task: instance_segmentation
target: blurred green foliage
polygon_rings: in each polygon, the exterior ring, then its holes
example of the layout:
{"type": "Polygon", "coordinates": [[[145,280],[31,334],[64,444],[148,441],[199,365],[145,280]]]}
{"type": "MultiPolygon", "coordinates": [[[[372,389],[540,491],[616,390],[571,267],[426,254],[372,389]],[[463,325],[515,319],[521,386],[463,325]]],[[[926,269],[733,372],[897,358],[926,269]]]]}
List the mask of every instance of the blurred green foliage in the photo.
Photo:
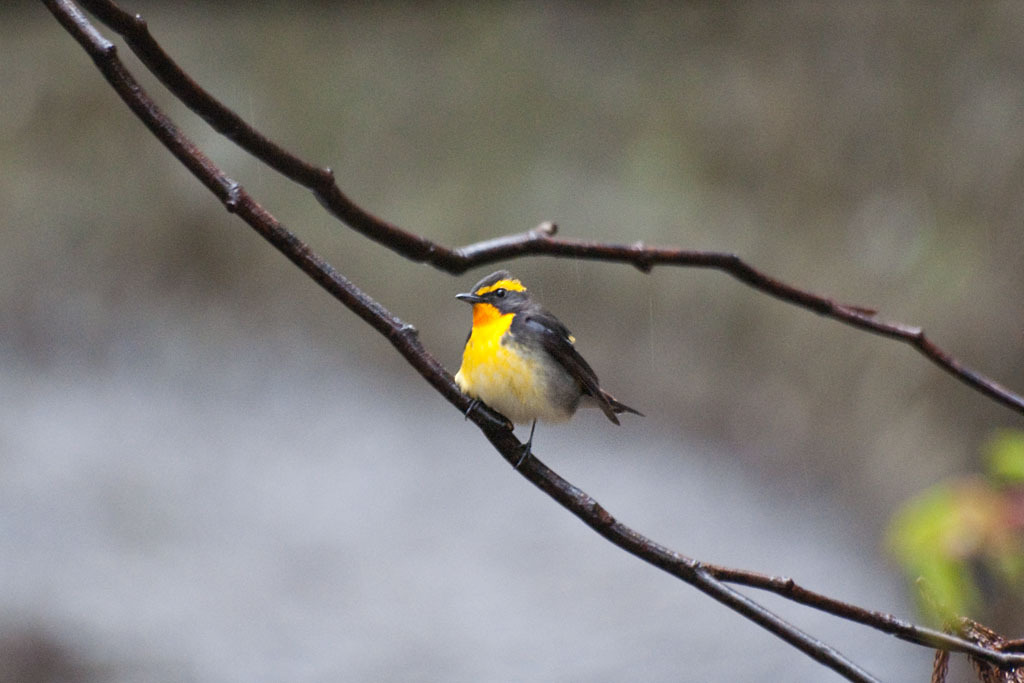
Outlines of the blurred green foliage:
{"type": "Polygon", "coordinates": [[[944,624],[959,616],[988,617],[1000,601],[1024,599],[1024,431],[1004,430],[994,435],[983,448],[986,467],[985,476],[965,476],[941,482],[912,499],[894,517],[889,528],[888,545],[909,579],[918,583],[918,605],[924,616],[936,624],[944,624]]]}
{"type": "Polygon", "coordinates": [[[1019,485],[1024,483],[1024,433],[1016,430],[1003,430],[996,434],[988,444],[985,453],[987,460],[987,469],[993,479],[1008,485],[1019,485]]]}

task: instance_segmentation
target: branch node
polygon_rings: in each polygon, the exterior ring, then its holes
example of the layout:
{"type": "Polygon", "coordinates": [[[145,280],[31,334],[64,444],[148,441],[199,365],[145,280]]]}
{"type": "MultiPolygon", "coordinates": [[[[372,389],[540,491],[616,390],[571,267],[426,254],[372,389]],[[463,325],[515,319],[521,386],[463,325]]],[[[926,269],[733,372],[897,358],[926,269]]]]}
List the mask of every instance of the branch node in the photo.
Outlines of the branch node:
{"type": "Polygon", "coordinates": [[[591,510],[600,525],[607,527],[613,526],[616,522],[615,517],[606,509],[595,500],[591,499],[591,510]]]}
{"type": "Polygon", "coordinates": [[[408,337],[417,338],[419,333],[417,328],[413,325],[409,323],[404,323],[399,329],[399,334],[408,337]]]}
{"type": "Polygon", "coordinates": [[[643,241],[637,241],[631,245],[631,249],[635,252],[636,256],[632,259],[632,263],[637,269],[646,274],[651,272],[654,264],[650,252],[643,241]]]}
{"type": "Polygon", "coordinates": [[[877,316],[878,312],[877,309],[854,305],[842,304],[836,306],[843,312],[851,312],[856,315],[869,318],[873,318],[877,316]]]}
{"type": "Polygon", "coordinates": [[[535,227],[531,232],[534,235],[540,237],[550,237],[555,235],[558,231],[558,227],[556,223],[549,221],[544,221],[535,227]]]}
{"type": "Polygon", "coordinates": [[[333,201],[336,200],[340,191],[335,183],[333,170],[329,167],[322,167],[314,170],[311,182],[307,185],[320,205],[326,209],[329,213],[336,215],[336,211],[333,205],[333,201]]]}
{"type": "Polygon", "coordinates": [[[223,201],[224,205],[228,212],[233,214],[237,212],[241,202],[242,192],[242,187],[237,181],[232,181],[226,184],[226,193],[223,201]]]}

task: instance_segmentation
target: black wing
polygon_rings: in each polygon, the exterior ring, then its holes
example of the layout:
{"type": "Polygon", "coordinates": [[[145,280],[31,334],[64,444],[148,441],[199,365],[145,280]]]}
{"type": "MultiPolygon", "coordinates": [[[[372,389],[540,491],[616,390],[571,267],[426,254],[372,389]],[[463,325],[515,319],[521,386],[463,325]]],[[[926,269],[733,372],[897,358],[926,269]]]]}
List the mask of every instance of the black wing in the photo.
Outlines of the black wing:
{"type": "Polygon", "coordinates": [[[587,362],[575,349],[569,330],[553,315],[541,309],[517,314],[513,322],[521,322],[521,332],[526,335],[539,341],[541,345],[556,361],[562,365],[581,386],[584,393],[595,398],[602,411],[614,424],[620,424],[611,397],[601,389],[596,374],[587,362]]]}

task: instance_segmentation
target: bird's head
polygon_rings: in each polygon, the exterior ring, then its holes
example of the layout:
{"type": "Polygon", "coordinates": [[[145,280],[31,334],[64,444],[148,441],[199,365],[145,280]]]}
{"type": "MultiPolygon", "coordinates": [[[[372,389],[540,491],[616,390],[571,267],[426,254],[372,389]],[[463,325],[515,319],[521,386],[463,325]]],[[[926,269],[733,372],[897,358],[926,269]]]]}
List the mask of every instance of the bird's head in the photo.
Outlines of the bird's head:
{"type": "Polygon", "coordinates": [[[473,304],[474,310],[474,325],[483,323],[509,313],[516,313],[529,304],[529,295],[526,289],[518,279],[513,278],[508,271],[500,270],[485,277],[474,286],[471,292],[457,294],[455,298],[473,304]]]}

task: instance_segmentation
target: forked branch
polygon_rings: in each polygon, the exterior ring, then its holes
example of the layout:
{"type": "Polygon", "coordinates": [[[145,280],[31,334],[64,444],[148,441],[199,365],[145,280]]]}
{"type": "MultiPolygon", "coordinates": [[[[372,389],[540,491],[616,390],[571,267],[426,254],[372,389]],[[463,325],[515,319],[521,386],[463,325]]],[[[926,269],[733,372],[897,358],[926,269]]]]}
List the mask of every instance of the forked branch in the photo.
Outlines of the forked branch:
{"type": "Polygon", "coordinates": [[[199,86],[166,53],[153,38],[143,17],[126,12],[109,0],[84,0],[80,3],[123,37],[132,50],[172,93],[219,132],[285,176],[308,189],[329,212],[352,229],[416,262],[425,262],[454,275],[474,267],[510,259],[534,255],[628,263],[647,273],[656,265],[711,268],[728,273],[753,288],[784,301],[869,332],[904,342],[959,380],[992,399],[1024,415],[1024,397],[967,366],[933,343],[920,327],[878,319],[873,308],[844,304],[827,297],[791,286],[765,274],[731,253],[652,247],[642,244],[616,245],[554,238],[557,226],[547,222],[526,233],[496,238],[452,249],[394,225],[362,209],[340,190],[330,169],[310,164],[276,144],[199,86]]]}
{"type": "MultiPolygon", "coordinates": [[[[309,165],[276,146],[199,88],[163,51],[151,37],[141,18],[133,17],[106,0],[87,0],[82,3],[124,36],[143,61],[171,90],[217,129],[290,178],[310,188],[330,211],[361,233],[415,260],[426,261],[451,272],[501,259],[536,254],[630,262],[645,271],[660,263],[708,267],[726,271],[760,290],[854,326],[908,342],[961,379],[995,399],[1024,412],[1021,398],[964,367],[929,343],[918,329],[876,321],[871,310],[834,303],[829,299],[793,288],[766,276],[733,255],[555,240],[553,224],[523,234],[450,250],[377,219],[353,204],[338,190],[329,171],[309,165]]],[[[1024,666],[1024,655],[994,650],[961,638],[908,623],[887,614],[867,610],[805,589],[788,579],[701,563],[662,546],[615,519],[596,501],[533,457],[518,471],[597,532],[628,552],[694,586],[852,681],[877,680],[832,648],[805,633],[726,584],[733,583],[761,589],[921,645],[961,652],[1004,669],[1024,666]]],[[[470,399],[459,391],[450,374],[424,349],[413,327],[400,320],[330,266],[287,229],[202,153],[153,102],[118,58],[113,44],[103,37],[70,0],[42,0],[60,23],[82,46],[117,93],[152,132],[216,197],[315,281],[387,339],[440,394],[462,413],[470,408],[470,399]]],[[[507,461],[516,463],[522,446],[499,416],[480,406],[468,414],[507,461]]]]}

